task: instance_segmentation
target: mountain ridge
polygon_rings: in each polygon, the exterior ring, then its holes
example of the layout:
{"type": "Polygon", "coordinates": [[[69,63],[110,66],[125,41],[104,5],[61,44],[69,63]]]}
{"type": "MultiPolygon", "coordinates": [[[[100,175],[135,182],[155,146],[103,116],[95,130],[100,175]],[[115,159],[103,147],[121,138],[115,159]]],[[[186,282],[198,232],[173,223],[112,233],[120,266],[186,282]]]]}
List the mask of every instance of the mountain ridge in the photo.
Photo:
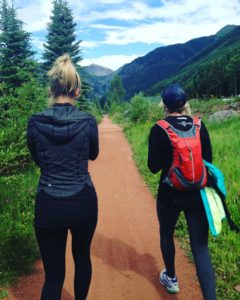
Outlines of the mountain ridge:
{"type": "MultiPolygon", "coordinates": [[[[210,95],[213,89],[208,90],[209,88],[206,81],[213,81],[212,85],[219,86],[219,91],[214,93],[219,96],[223,95],[228,96],[225,94],[230,92],[229,87],[223,86],[228,84],[223,82],[226,65],[230,63],[231,59],[235,57],[236,62],[232,61],[232,67],[234,63],[240,64],[240,55],[235,54],[240,52],[240,26],[237,26],[221,37],[216,39],[215,43],[206,48],[202,52],[196,53],[195,57],[194,57],[181,66],[180,70],[171,76],[163,80],[156,83],[150,88],[146,90],[146,94],[153,95],[158,93],[167,85],[173,82],[179,82],[189,90],[189,94],[197,93],[197,84],[205,85],[206,93],[210,95]],[[215,75],[211,73],[215,71],[215,75]],[[195,88],[191,87],[193,84],[195,88]],[[204,82],[205,77],[205,84],[204,82]]],[[[235,86],[237,83],[235,79],[235,86]]]]}
{"type": "Polygon", "coordinates": [[[143,91],[148,89],[151,86],[158,81],[167,77],[174,73],[180,68],[181,64],[190,58],[196,53],[215,41],[215,36],[210,36],[206,37],[202,37],[191,40],[185,43],[180,43],[172,45],[160,47],[155,49],[144,56],[136,59],[132,62],[124,66],[121,70],[116,72],[122,79],[123,85],[126,90],[127,99],[129,98],[141,90],[143,91]]]}
{"type": "MultiPolygon", "coordinates": [[[[124,87],[126,91],[126,99],[130,99],[135,94],[141,91],[151,95],[155,93],[157,88],[169,81],[173,80],[177,74],[183,73],[182,77],[191,77],[191,73],[186,71],[189,67],[191,70],[191,66],[197,64],[198,66],[206,60],[214,60],[216,56],[220,55],[226,49],[230,49],[240,41],[240,26],[232,25],[227,25],[222,28],[214,35],[196,38],[190,40],[185,43],[181,43],[165,46],[158,47],[145,55],[137,58],[131,62],[124,65],[115,71],[96,65],[90,66],[90,72],[88,70],[89,66],[82,68],[83,75],[93,88],[92,96],[102,97],[107,91],[110,85],[112,78],[117,75],[121,78],[124,87]],[[107,69],[106,76],[97,76],[101,73],[91,71],[91,69],[98,68],[107,69]]],[[[184,80],[181,80],[184,84],[184,80]]]]}
{"type": "Polygon", "coordinates": [[[109,68],[93,63],[87,66],[84,66],[83,69],[84,69],[91,75],[99,77],[103,76],[107,76],[111,74],[112,72],[113,74],[113,70],[112,70],[109,68]]]}

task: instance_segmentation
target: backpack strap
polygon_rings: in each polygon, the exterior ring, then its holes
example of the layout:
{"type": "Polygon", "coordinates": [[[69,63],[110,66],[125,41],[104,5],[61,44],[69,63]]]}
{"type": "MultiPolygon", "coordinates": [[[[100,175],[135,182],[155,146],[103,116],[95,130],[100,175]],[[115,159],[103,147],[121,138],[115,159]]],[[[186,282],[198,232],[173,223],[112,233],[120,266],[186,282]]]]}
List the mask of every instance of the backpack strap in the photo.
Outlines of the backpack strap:
{"type": "Polygon", "coordinates": [[[164,130],[167,135],[169,139],[171,144],[172,144],[172,141],[170,135],[171,133],[175,135],[177,134],[172,130],[171,125],[170,123],[165,120],[158,120],[156,124],[162,128],[164,130]]]}
{"type": "Polygon", "coordinates": [[[198,117],[194,116],[193,119],[193,123],[194,125],[199,127],[199,131],[201,128],[201,119],[198,117]]]}
{"type": "Polygon", "coordinates": [[[171,125],[170,126],[170,122],[169,124],[166,120],[159,120],[155,123],[158,125],[163,129],[166,131],[171,125]]]}

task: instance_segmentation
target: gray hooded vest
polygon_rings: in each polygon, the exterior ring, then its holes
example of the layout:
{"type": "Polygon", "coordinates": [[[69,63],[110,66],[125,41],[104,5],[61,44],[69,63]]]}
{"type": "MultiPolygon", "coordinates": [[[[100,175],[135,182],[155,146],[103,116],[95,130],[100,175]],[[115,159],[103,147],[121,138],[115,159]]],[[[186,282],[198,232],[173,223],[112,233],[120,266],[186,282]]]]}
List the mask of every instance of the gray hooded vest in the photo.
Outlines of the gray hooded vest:
{"type": "Polygon", "coordinates": [[[83,190],[85,186],[93,187],[88,168],[88,159],[94,160],[98,154],[98,139],[97,124],[95,118],[89,114],[82,112],[76,107],[70,104],[55,104],[54,106],[47,109],[40,113],[34,115],[29,119],[27,135],[28,146],[34,160],[40,168],[41,172],[38,187],[38,195],[42,192],[51,197],[63,198],[72,197],[83,190]]]}

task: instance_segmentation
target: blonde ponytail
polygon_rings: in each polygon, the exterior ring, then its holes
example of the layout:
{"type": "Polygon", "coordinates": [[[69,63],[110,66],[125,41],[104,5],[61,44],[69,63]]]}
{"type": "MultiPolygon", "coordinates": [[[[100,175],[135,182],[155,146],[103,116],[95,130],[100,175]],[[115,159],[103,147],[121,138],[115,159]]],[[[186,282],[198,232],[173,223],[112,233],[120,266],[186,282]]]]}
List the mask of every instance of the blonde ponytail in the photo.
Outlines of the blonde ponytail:
{"type": "Polygon", "coordinates": [[[47,74],[50,80],[50,88],[51,94],[54,99],[60,96],[67,96],[73,98],[75,97],[75,93],[76,89],[82,90],[81,89],[81,82],[79,74],[77,73],[69,55],[68,54],[64,54],[56,59],[53,66],[48,72],[47,74]]]}

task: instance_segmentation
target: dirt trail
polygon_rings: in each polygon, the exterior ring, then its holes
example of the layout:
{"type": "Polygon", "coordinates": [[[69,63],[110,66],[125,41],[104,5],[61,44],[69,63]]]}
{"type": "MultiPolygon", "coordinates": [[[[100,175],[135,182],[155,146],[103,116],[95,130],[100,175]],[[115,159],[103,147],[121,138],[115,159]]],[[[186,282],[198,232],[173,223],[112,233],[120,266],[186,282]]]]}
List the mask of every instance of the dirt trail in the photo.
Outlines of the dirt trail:
{"type": "MultiPolygon", "coordinates": [[[[120,127],[112,124],[110,120],[105,118],[99,127],[100,141],[100,155],[96,162],[90,163],[90,170],[99,198],[99,221],[92,245],[92,253],[93,275],[88,300],[153,300],[157,299],[194,300],[203,300],[196,279],[194,266],[189,263],[183,251],[177,246],[176,253],[177,258],[176,268],[180,285],[180,294],[170,296],[158,282],[158,275],[163,266],[159,245],[159,231],[155,205],[155,201],[138,172],[132,157],[131,150],[120,127]]],[[[36,275],[21,278],[17,286],[11,290],[11,300],[38,300],[41,286],[43,281],[43,274],[42,265],[38,261],[36,275]]],[[[67,250],[67,270],[62,300],[73,300],[73,290],[72,286],[74,269],[71,254],[70,244],[71,240],[69,235],[67,250]]]]}

